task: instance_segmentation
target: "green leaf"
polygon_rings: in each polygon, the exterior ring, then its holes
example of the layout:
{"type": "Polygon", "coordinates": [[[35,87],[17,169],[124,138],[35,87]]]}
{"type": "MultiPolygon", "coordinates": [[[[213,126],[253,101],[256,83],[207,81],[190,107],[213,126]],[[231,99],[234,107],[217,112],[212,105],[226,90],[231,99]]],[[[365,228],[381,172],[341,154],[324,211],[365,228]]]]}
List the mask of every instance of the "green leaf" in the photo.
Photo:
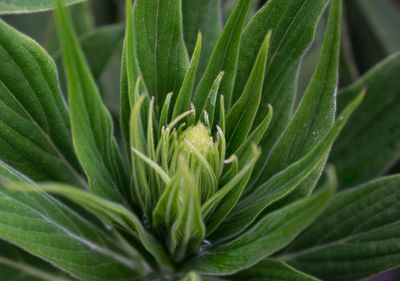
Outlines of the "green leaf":
{"type": "Polygon", "coordinates": [[[180,280],[183,281],[201,281],[202,279],[197,273],[193,272],[189,272],[183,279],[180,280]]]}
{"type": "Polygon", "coordinates": [[[238,54],[240,41],[243,29],[251,1],[247,0],[240,0],[229,18],[217,43],[213,51],[206,69],[202,77],[194,96],[194,104],[197,111],[202,113],[210,90],[217,76],[223,71],[225,74],[220,86],[220,95],[223,95],[225,99],[225,108],[229,108],[230,106],[238,60],[238,54]]]}
{"type": "Polygon", "coordinates": [[[339,188],[346,188],[366,181],[381,175],[385,174],[396,162],[400,157],[400,121],[399,117],[400,107],[400,86],[397,73],[400,73],[400,52],[389,57],[372,69],[353,85],[341,91],[338,97],[338,104],[339,108],[343,108],[354,95],[358,91],[363,88],[367,88],[367,94],[364,102],[349,121],[348,125],[344,129],[343,133],[335,145],[330,160],[334,163],[337,168],[339,179],[339,188]]]}
{"type": "Polygon", "coordinates": [[[35,180],[56,180],[75,184],[83,187],[85,183],[80,174],[80,168],[73,150],[67,110],[57,83],[56,67],[51,59],[39,45],[29,38],[23,35],[0,20],[0,72],[0,158],[6,163],[35,180]]]}
{"type": "MultiPolygon", "coordinates": [[[[28,0],[8,0],[0,2],[0,14],[14,14],[27,13],[43,11],[50,10],[54,8],[54,0],[34,0],[36,1],[28,0]]],[[[67,5],[75,4],[86,0],[62,0],[67,5]]]]}
{"type": "Polygon", "coordinates": [[[3,185],[9,189],[17,191],[32,192],[31,196],[38,192],[46,192],[62,196],[82,206],[95,214],[111,225],[117,225],[122,227],[140,241],[145,249],[154,256],[154,257],[161,265],[170,266],[169,259],[165,252],[163,247],[144,227],[141,222],[134,213],[130,211],[121,205],[92,194],[88,192],[80,190],[70,186],[54,183],[45,183],[38,185],[29,184],[20,182],[8,181],[4,181],[3,185]]]}
{"type": "MultiPolygon", "coordinates": [[[[257,13],[251,20],[244,31],[240,47],[239,60],[234,92],[233,101],[237,100],[243,91],[256,59],[257,53],[268,31],[273,29],[273,35],[270,48],[270,57],[265,75],[266,79],[264,86],[260,107],[257,114],[256,123],[264,117],[268,109],[267,105],[271,104],[275,112],[270,129],[261,143],[263,154],[260,159],[266,159],[276,141],[286,127],[292,112],[297,86],[297,72],[302,57],[313,40],[314,35],[318,21],[329,0],[296,0],[290,1],[270,0],[257,13]]],[[[260,164],[258,174],[262,171],[263,165],[260,164]]]]}
{"type": "Polygon", "coordinates": [[[202,36],[199,32],[195,49],[192,57],[191,62],[184,79],[182,85],[181,89],[179,91],[175,104],[172,116],[172,120],[179,116],[181,114],[189,110],[190,105],[194,87],[196,76],[198,66],[201,52],[202,40],[202,36]]]}
{"type": "MultiPolygon", "coordinates": [[[[292,119],[272,150],[268,160],[268,164],[260,181],[264,181],[283,170],[291,164],[305,156],[320,141],[333,125],[336,111],[336,95],[338,84],[338,73],[341,33],[341,22],[342,2],[339,0],[334,0],[331,5],[329,17],[319,60],[317,68],[305,93],[292,119]]],[[[291,195],[306,196],[313,190],[322,172],[327,157],[327,153],[325,153],[315,171],[296,189],[295,194],[291,195]]]]}
{"type": "Polygon", "coordinates": [[[242,280],[255,281],[318,281],[318,279],[301,272],[288,265],[284,262],[270,259],[267,259],[262,261],[254,266],[235,275],[229,278],[240,281],[242,280]]]}
{"type": "Polygon", "coordinates": [[[153,1],[143,0],[137,0],[134,4],[134,39],[138,63],[147,89],[150,96],[156,97],[156,112],[160,114],[161,107],[168,92],[173,92],[176,96],[182,84],[182,83],[189,64],[188,56],[184,42],[182,28],[182,23],[181,0],[157,0],[153,1]]]}
{"type": "Polygon", "coordinates": [[[195,181],[187,165],[184,160],[180,160],[179,167],[179,176],[181,184],[180,193],[181,203],[178,210],[176,222],[175,221],[171,230],[171,240],[169,244],[169,249],[173,254],[176,261],[180,262],[189,254],[194,254],[197,250],[204,238],[206,231],[202,216],[200,205],[200,195],[195,181]]]}
{"type": "Polygon", "coordinates": [[[207,66],[208,61],[212,53],[214,47],[222,30],[222,23],[221,0],[200,0],[196,1],[190,0],[182,0],[183,22],[184,39],[190,55],[194,54],[197,33],[200,31],[203,36],[203,43],[202,52],[199,64],[198,74],[197,77],[201,77],[200,75],[202,74],[207,66]]]}
{"type": "Polygon", "coordinates": [[[140,74],[139,76],[138,62],[136,58],[136,51],[134,42],[133,27],[133,16],[132,1],[126,1],[126,17],[124,43],[121,66],[120,87],[120,124],[122,136],[125,145],[126,151],[130,156],[130,124],[132,104],[135,102],[136,96],[135,91],[139,90],[138,87],[142,88],[140,74]]]}
{"type": "Polygon", "coordinates": [[[26,253],[11,245],[0,240],[0,272],[2,272],[2,276],[3,280],[24,281],[71,281],[72,279],[65,277],[61,272],[56,270],[43,261],[26,253]]]}
{"type": "Polygon", "coordinates": [[[41,258],[77,278],[81,280],[94,281],[119,280],[140,280],[140,274],[135,267],[135,262],[122,251],[112,238],[110,233],[104,231],[94,224],[85,219],[85,218],[48,195],[17,192],[6,190],[1,186],[0,191],[0,238],[18,246],[30,253],[41,258]]]}
{"type": "Polygon", "coordinates": [[[61,0],[57,0],[56,16],[60,39],[63,50],[64,65],[67,76],[71,123],[75,150],[85,172],[89,180],[90,189],[95,193],[114,200],[122,200],[128,180],[117,145],[113,137],[113,126],[111,117],[102,101],[97,87],[89,69],[72,27],[71,21],[61,0]]]}
{"type": "Polygon", "coordinates": [[[335,280],[346,281],[363,279],[376,273],[400,266],[400,214],[399,210],[400,188],[400,175],[381,178],[343,192],[339,193],[326,210],[311,227],[300,236],[282,257],[295,267],[320,277],[328,281],[335,280]]]}
{"type": "Polygon", "coordinates": [[[234,240],[206,248],[204,254],[191,260],[188,266],[201,273],[216,275],[224,275],[236,273],[255,264],[264,258],[269,256],[278,251],[291,242],[297,235],[311,224],[324,209],[334,193],[336,181],[335,176],[330,173],[329,181],[326,187],[314,195],[308,198],[302,199],[266,216],[250,229],[234,240]]]}
{"type": "Polygon", "coordinates": [[[231,214],[218,229],[214,236],[216,240],[227,239],[241,232],[251,225],[263,211],[270,211],[267,208],[293,191],[297,188],[301,182],[310,175],[321,162],[329,152],[333,143],[351,115],[361,102],[365,93],[361,93],[343,112],[338,118],[334,125],[316,146],[305,156],[282,171],[241,199],[231,214]]]}
{"type": "Polygon", "coordinates": [[[245,141],[252,127],[260,102],[264,80],[265,68],[266,68],[268,53],[271,37],[271,32],[269,32],[265,38],[261,47],[249,78],[241,96],[232,107],[226,117],[227,153],[234,152],[245,141]]]}

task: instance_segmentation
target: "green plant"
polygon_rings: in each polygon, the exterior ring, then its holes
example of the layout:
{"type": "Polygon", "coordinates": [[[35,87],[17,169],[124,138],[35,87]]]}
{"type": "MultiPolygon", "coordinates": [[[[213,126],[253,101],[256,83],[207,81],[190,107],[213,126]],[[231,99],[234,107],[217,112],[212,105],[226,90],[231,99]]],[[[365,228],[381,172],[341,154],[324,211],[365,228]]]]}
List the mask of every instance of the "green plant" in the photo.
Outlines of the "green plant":
{"type": "MultiPolygon", "coordinates": [[[[399,266],[400,177],[396,175],[379,178],[398,158],[400,126],[397,115],[400,106],[399,83],[395,80],[400,68],[400,54],[394,54],[336,97],[341,36],[342,4],[340,0],[332,0],[320,57],[313,76],[299,104],[294,108],[298,71],[302,57],[313,39],[317,23],[328,4],[329,0],[270,0],[247,22],[252,1],[238,0],[218,39],[214,38],[220,28],[219,21],[195,22],[205,28],[204,36],[183,35],[182,0],[139,0],[126,2],[126,26],[122,61],[119,123],[121,139],[114,137],[114,122],[102,99],[62,0],[56,0],[56,20],[64,64],[68,96],[66,106],[59,86],[55,64],[39,45],[0,20],[0,239],[0,267],[7,280],[94,280],[319,280],[357,280],[399,266]],[[325,166],[328,160],[337,166],[338,179],[333,166],[325,166]],[[384,88],[385,99],[377,95],[384,88]],[[336,117],[337,98],[339,113],[336,117]]],[[[190,17],[185,17],[185,26],[192,24],[190,17]]],[[[37,1],[48,8],[49,2],[37,1]]]]}

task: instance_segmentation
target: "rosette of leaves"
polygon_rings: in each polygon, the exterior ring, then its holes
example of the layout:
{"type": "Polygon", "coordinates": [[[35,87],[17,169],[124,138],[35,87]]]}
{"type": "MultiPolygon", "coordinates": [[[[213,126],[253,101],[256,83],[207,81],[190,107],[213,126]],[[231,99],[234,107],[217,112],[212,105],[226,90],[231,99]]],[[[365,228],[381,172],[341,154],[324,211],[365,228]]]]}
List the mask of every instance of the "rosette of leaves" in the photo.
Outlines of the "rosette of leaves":
{"type": "MultiPolygon", "coordinates": [[[[341,152],[361,140],[356,133],[365,121],[363,112],[374,102],[368,98],[362,103],[367,83],[372,92],[383,85],[398,103],[395,74],[399,67],[399,56],[393,56],[340,95],[338,115],[336,110],[342,5],[340,0],[331,0],[325,37],[315,72],[299,104],[294,108],[298,68],[302,57],[313,38],[318,20],[328,4],[329,0],[270,0],[247,22],[251,1],[239,0],[210,52],[209,44],[203,44],[203,35],[185,36],[181,0],[139,0],[126,2],[126,23],[121,75],[120,123],[121,138],[114,137],[114,122],[102,100],[62,0],[57,0],[55,12],[67,83],[67,103],[61,94],[55,66],[51,59],[37,43],[0,21],[0,180],[0,267],[9,280],[83,280],[310,280],[356,280],[398,266],[400,262],[398,201],[400,178],[395,176],[381,178],[335,195],[337,181],[333,167],[326,165],[333,143],[346,125],[343,139],[334,150],[333,158],[342,176],[344,164],[358,161],[341,152]],[[208,55],[202,56],[203,46],[208,55]]],[[[200,24],[205,27],[205,41],[211,42],[220,24],[214,20],[200,24]]],[[[364,179],[366,174],[353,172],[349,177],[339,177],[340,188],[364,179]]],[[[392,153],[385,153],[377,162],[393,161],[392,153]]],[[[393,114],[398,106],[393,101],[385,113],[393,114]]],[[[383,129],[383,145],[393,136],[383,129]]],[[[391,122],[390,132],[398,132],[398,124],[391,122]]]]}

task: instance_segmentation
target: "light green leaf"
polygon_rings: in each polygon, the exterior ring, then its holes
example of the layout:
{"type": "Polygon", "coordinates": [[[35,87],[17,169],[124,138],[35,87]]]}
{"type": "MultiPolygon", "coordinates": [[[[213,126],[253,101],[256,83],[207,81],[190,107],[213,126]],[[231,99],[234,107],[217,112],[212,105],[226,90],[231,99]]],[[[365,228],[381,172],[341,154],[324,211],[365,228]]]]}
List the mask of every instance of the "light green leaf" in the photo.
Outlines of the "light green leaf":
{"type": "Polygon", "coordinates": [[[200,196],[198,188],[194,179],[184,159],[179,164],[180,193],[181,203],[178,209],[177,217],[171,230],[170,237],[171,235],[171,240],[169,244],[169,250],[174,254],[175,261],[180,262],[188,255],[196,253],[197,250],[204,238],[206,231],[201,212],[200,203],[200,196]]]}
{"type": "Polygon", "coordinates": [[[122,251],[112,238],[110,233],[104,231],[58,201],[48,195],[17,192],[4,189],[2,184],[0,191],[0,238],[18,246],[30,253],[41,258],[68,273],[81,280],[94,281],[127,280],[140,280],[140,274],[135,267],[135,262],[122,251]]]}
{"type": "Polygon", "coordinates": [[[202,52],[199,64],[198,74],[197,77],[201,77],[200,75],[204,72],[214,47],[222,30],[221,5],[221,0],[199,0],[195,1],[191,0],[182,0],[183,24],[184,37],[187,48],[190,55],[194,54],[197,33],[200,31],[203,36],[203,43],[202,52]]]}
{"type": "Polygon", "coordinates": [[[180,280],[183,281],[200,281],[203,279],[198,274],[194,272],[192,272],[188,273],[183,279],[180,280]]]}
{"type": "Polygon", "coordinates": [[[0,270],[3,280],[24,281],[72,281],[72,279],[66,277],[59,271],[50,266],[42,260],[32,256],[5,242],[0,241],[0,270]]]}
{"type": "Polygon", "coordinates": [[[324,213],[319,217],[315,223],[300,236],[282,257],[294,266],[328,281],[334,280],[341,281],[359,280],[382,271],[400,266],[400,214],[399,210],[400,194],[400,175],[395,175],[378,179],[354,188],[339,193],[324,213]]]}
{"type": "Polygon", "coordinates": [[[301,272],[288,265],[284,262],[276,260],[267,259],[262,261],[254,266],[235,275],[229,278],[234,280],[243,281],[241,280],[254,281],[316,281],[320,280],[311,276],[301,272]]]}
{"type": "MultiPolygon", "coordinates": [[[[237,100],[243,91],[256,59],[257,53],[268,31],[273,29],[273,35],[270,48],[270,57],[265,75],[266,79],[264,86],[260,107],[257,114],[256,123],[261,121],[268,109],[270,103],[274,109],[275,113],[269,130],[261,143],[263,154],[260,159],[266,159],[276,141],[286,127],[291,115],[296,92],[298,68],[302,57],[313,40],[314,35],[318,21],[329,0],[296,0],[290,1],[270,0],[263,8],[259,10],[249,23],[244,32],[240,48],[238,68],[234,92],[233,101],[237,100]]],[[[264,166],[260,164],[258,175],[264,166]]]]}
{"type": "Polygon", "coordinates": [[[188,266],[201,273],[216,275],[224,275],[236,273],[255,264],[264,258],[269,256],[278,251],[291,242],[302,231],[315,220],[316,217],[322,212],[333,195],[336,185],[335,176],[330,173],[329,181],[323,189],[314,195],[308,198],[302,199],[266,216],[250,229],[234,240],[206,248],[204,253],[190,261],[188,266]]]}
{"type": "Polygon", "coordinates": [[[206,69],[202,77],[194,96],[194,104],[198,112],[202,112],[210,90],[217,76],[223,71],[225,74],[220,86],[220,95],[223,95],[225,99],[225,108],[229,108],[230,106],[238,59],[238,54],[240,41],[243,29],[251,1],[247,0],[240,0],[229,18],[219,39],[213,51],[206,69]]]}
{"type": "MultiPolygon", "coordinates": [[[[333,0],[331,6],[325,35],[317,68],[305,93],[292,119],[272,150],[268,159],[268,163],[263,176],[259,181],[264,181],[283,170],[291,164],[300,159],[313,149],[333,125],[336,111],[336,95],[338,84],[338,73],[341,33],[341,23],[342,5],[341,0],[333,0]]],[[[307,196],[314,188],[322,172],[327,157],[327,153],[325,153],[315,171],[306,179],[301,184],[291,196],[307,196]]]]}
{"type": "Polygon", "coordinates": [[[134,39],[138,63],[140,69],[149,95],[156,97],[156,104],[155,108],[159,117],[159,115],[166,96],[170,92],[177,94],[181,86],[189,64],[188,56],[184,42],[182,28],[182,23],[181,0],[157,0],[153,1],[143,0],[137,0],[134,4],[134,22],[133,27],[134,39]]]}
{"type": "Polygon", "coordinates": [[[102,101],[97,87],[89,69],[72,27],[71,21],[61,0],[57,0],[56,19],[63,52],[64,66],[67,77],[71,124],[75,150],[86,174],[89,180],[90,189],[95,193],[114,200],[123,200],[124,189],[128,184],[127,177],[117,145],[113,137],[113,126],[111,117],[102,101]]]}
{"type": "MultiPolygon", "coordinates": [[[[43,11],[50,10],[54,8],[54,0],[34,0],[36,1],[28,0],[7,0],[0,2],[0,14],[14,14],[27,13],[43,11]]],[[[62,0],[66,5],[75,4],[86,0],[62,0]]]]}
{"type": "Polygon", "coordinates": [[[343,134],[338,140],[333,149],[331,160],[337,168],[339,179],[339,188],[345,188],[369,180],[386,173],[396,162],[400,157],[400,120],[399,116],[400,108],[400,86],[398,76],[400,72],[400,52],[389,57],[372,69],[353,85],[341,91],[338,96],[338,104],[339,108],[343,108],[359,89],[367,88],[367,93],[365,101],[356,112],[344,129],[343,134]]]}
{"type": "Polygon", "coordinates": [[[35,180],[56,180],[84,186],[85,182],[79,174],[80,168],[73,150],[67,110],[59,89],[57,82],[56,68],[52,60],[39,45],[29,38],[23,35],[0,20],[0,72],[0,158],[6,163],[35,180]]]}
{"type": "Polygon", "coordinates": [[[311,174],[329,152],[332,145],[351,115],[361,102],[364,96],[364,92],[354,99],[338,118],[334,125],[316,146],[307,154],[302,158],[284,170],[273,177],[268,181],[254,190],[240,200],[231,214],[218,229],[214,235],[215,240],[227,239],[236,235],[244,230],[253,223],[260,214],[264,211],[270,211],[267,208],[293,191],[297,188],[301,182],[311,174]]]}
{"type": "Polygon", "coordinates": [[[246,139],[252,127],[260,102],[264,80],[265,68],[266,68],[268,53],[271,37],[271,32],[269,32],[265,38],[261,47],[249,78],[243,91],[240,97],[230,110],[226,118],[227,151],[230,153],[234,152],[246,139]]]}

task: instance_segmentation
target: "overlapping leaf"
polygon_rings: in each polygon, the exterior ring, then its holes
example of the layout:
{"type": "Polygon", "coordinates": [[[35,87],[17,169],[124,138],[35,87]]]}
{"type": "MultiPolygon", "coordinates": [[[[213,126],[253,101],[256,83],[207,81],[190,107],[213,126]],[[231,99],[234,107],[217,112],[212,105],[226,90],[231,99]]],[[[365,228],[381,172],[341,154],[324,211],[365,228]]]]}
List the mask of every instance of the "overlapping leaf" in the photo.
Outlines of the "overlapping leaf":
{"type": "Polygon", "coordinates": [[[2,21],[0,21],[0,73],[0,156],[2,160],[35,180],[47,180],[51,179],[80,185],[84,185],[82,178],[79,174],[80,168],[73,151],[67,110],[58,86],[55,65],[42,48],[32,40],[19,33],[2,21]]]}
{"type": "Polygon", "coordinates": [[[288,265],[284,262],[270,259],[266,259],[254,266],[237,274],[230,278],[234,280],[243,281],[241,280],[252,281],[318,281],[318,279],[301,272],[288,265]]]}
{"type": "Polygon", "coordinates": [[[349,281],[361,279],[371,275],[400,265],[400,250],[399,246],[400,224],[399,200],[400,196],[400,176],[388,176],[339,193],[327,209],[310,228],[301,235],[288,250],[288,254],[282,257],[295,267],[327,280],[349,281]]]}
{"type": "Polygon", "coordinates": [[[232,241],[214,246],[210,247],[201,255],[188,263],[188,264],[203,274],[224,275],[238,272],[255,264],[264,258],[272,254],[281,249],[289,243],[315,219],[323,210],[333,195],[335,188],[334,174],[326,187],[311,197],[300,200],[266,216],[250,229],[237,238],[232,241]]]}
{"type": "MultiPolygon", "coordinates": [[[[256,59],[257,51],[260,47],[268,31],[273,29],[273,35],[270,50],[270,57],[265,76],[267,80],[263,88],[263,93],[257,120],[259,121],[265,116],[269,103],[273,106],[275,114],[271,124],[271,129],[262,140],[263,155],[260,159],[265,159],[274,144],[286,126],[291,114],[296,93],[297,79],[297,72],[301,58],[312,41],[318,21],[329,0],[299,0],[291,1],[271,0],[253,17],[244,31],[241,43],[239,56],[238,71],[235,86],[233,100],[237,100],[241,95],[256,59]]],[[[262,170],[263,165],[259,164],[258,170],[262,170]]]]}
{"type": "Polygon", "coordinates": [[[400,52],[389,57],[371,70],[362,78],[353,85],[341,91],[338,97],[338,104],[339,108],[343,108],[354,95],[362,88],[367,88],[367,95],[365,101],[355,113],[344,130],[342,135],[338,140],[333,149],[331,160],[337,168],[339,179],[339,187],[344,188],[367,181],[376,177],[382,175],[390,169],[400,157],[400,120],[399,116],[400,108],[400,86],[397,75],[400,71],[400,52]]]}
{"type": "Polygon", "coordinates": [[[194,99],[194,103],[197,111],[202,112],[208,96],[216,77],[223,71],[225,74],[220,86],[220,95],[225,96],[225,107],[229,108],[231,100],[235,77],[237,68],[239,47],[241,36],[251,1],[245,0],[240,0],[226,23],[222,33],[218,40],[210,58],[210,60],[195,93],[194,99]]]}
{"type": "Polygon", "coordinates": [[[127,183],[126,173],[119,153],[117,145],[113,137],[113,126],[110,114],[102,102],[98,89],[88,67],[66,11],[61,1],[57,0],[56,16],[63,53],[64,64],[67,77],[70,114],[75,151],[89,180],[89,184],[92,191],[105,197],[116,200],[122,200],[122,194],[126,191],[127,183]]]}
{"type": "MultiPolygon", "coordinates": [[[[263,179],[267,179],[283,170],[292,163],[298,160],[308,153],[321,139],[325,135],[332,125],[334,121],[336,110],[336,93],[338,85],[338,73],[341,33],[341,16],[342,6],[340,0],[334,0],[332,2],[324,40],[317,68],[307,89],[293,117],[288,126],[274,147],[268,159],[268,164],[264,174],[263,179]]],[[[328,154],[324,154],[319,165],[315,170],[298,188],[295,193],[301,196],[307,196],[313,189],[321,173],[328,154]]]]}
{"type": "Polygon", "coordinates": [[[164,102],[166,95],[170,92],[177,94],[180,88],[189,64],[188,56],[184,42],[182,30],[182,23],[181,0],[157,0],[153,1],[143,0],[137,0],[134,4],[133,31],[138,63],[140,69],[147,89],[150,96],[155,96],[157,101],[156,112],[159,114],[161,110],[161,106],[164,102]]]}

